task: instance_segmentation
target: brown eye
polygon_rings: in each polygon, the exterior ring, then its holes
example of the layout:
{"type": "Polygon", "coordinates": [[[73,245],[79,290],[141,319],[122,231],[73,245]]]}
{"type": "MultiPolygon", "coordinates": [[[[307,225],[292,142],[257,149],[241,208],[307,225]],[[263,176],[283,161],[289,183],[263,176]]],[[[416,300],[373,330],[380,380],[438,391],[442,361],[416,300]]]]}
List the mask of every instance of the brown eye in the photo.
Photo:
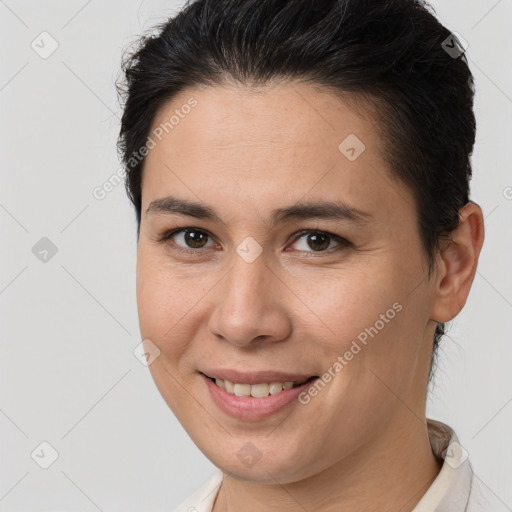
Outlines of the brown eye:
{"type": "Polygon", "coordinates": [[[344,239],[336,235],[319,231],[305,231],[300,233],[298,237],[295,239],[294,244],[299,251],[312,252],[326,252],[331,249],[339,246],[346,247],[350,245],[350,243],[344,239]]]}
{"type": "Polygon", "coordinates": [[[183,238],[187,246],[193,248],[203,248],[208,240],[208,235],[202,231],[194,230],[186,230],[183,234],[183,238]]]}
{"type": "Polygon", "coordinates": [[[172,240],[177,247],[184,250],[196,249],[199,250],[208,247],[212,245],[212,241],[209,236],[205,231],[195,228],[185,228],[176,230],[165,235],[160,241],[172,240]],[[211,241],[210,245],[207,244],[211,241]]]}
{"type": "Polygon", "coordinates": [[[311,234],[307,236],[307,243],[309,247],[315,251],[321,251],[325,250],[329,247],[330,243],[330,237],[322,234],[311,234]]]}

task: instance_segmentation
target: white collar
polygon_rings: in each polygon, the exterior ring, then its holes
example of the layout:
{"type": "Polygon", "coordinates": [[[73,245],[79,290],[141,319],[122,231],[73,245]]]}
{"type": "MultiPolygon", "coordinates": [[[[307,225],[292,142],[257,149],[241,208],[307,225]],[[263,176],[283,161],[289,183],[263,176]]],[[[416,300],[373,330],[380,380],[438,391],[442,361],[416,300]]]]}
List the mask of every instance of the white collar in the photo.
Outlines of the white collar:
{"type": "Polygon", "coordinates": [[[427,425],[430,442],[434,455],[442,464],[441,470],[432,484],[413,510],[413,512],[464,512],[469,510],[469,499],[471,491],[473,476],[473,472],[468,458],[468,454],[460,444],[457,436],[451,427],[438,421],[427,418],[427,425]]]}

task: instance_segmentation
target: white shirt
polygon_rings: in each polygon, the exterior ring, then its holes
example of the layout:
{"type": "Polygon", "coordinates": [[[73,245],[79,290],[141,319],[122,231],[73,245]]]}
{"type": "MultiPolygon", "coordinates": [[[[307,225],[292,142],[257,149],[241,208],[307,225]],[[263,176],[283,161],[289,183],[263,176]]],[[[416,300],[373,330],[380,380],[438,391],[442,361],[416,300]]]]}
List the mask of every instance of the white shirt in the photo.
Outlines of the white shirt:
{"type": "MultiPolygon", "coordinates": [[[[455,433],[448,425],[431,419],[427,419],[428,433],[433,452],[438,459],[444,461],[441,470],[437,477],[412,512],[507,512],[511,511],[478,477],[473,471],[466,452],[461,446],[455,433]]],[[[194,493],[190,496],[177,507],[173,512],[211,512],[223,478],[223,472],[219,469],[194,493]]]]}

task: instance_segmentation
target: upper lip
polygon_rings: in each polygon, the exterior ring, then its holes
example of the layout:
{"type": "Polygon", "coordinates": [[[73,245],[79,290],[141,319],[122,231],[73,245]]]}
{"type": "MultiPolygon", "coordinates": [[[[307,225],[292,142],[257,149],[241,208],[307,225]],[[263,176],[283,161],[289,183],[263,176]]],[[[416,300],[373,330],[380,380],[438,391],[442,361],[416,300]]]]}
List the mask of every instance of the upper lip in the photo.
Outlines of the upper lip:
{"type": "Polygon", "coordinates": [[[305,380],[314,376],[314,374],[298,373],[290,373],[271,371],[245,371],[245,372],[232,369],[219,368],[217,369],[206,370],[202,373],[208,377],[224,380],[234,383],[247,384],[251,384],[281,382],[300,381],[305,380]]]}

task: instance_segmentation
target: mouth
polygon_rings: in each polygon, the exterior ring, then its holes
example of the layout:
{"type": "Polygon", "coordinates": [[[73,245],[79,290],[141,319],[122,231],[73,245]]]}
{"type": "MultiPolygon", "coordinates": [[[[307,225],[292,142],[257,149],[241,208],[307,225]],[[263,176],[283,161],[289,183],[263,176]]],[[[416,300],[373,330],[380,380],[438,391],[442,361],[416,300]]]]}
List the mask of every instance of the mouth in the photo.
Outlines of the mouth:
{"type": "Polygon", "coordinates": [[[242,373],[232,370],[221,370],[215,374],[225,377],[230,376],[233,380],[223,379],[199,372],[201,378],[206,386],[208,394],[214,404],[224,413],[232,417],[245,422],[250,421],[263,421],[279,413],[284,414],[285,409],[300,407],[303,411],[299,396],[318,380],[318,376],[295,375],[271,372],[242,373]],[[291,380],[277,380],[278,377],[291,380]],[[270,382],[265,381],[267,377],[270,382]],[[291,377],[298,377],[296,380],[291,377]]]}
{"type": "Polygon", "coordinates": [[[277,395],[288,390],[300,387],[318,378],[319,377],[315,375],[308,377],[301,378],[297,380],[285,380],[281,381],[272,379],[268,382],[258,382],[254,383],[240,382],[234,382],[230,380],[210,376],[200,372],[208,379],[228,394],[240,397],[265,398],[271,395],[277,395]]]}

